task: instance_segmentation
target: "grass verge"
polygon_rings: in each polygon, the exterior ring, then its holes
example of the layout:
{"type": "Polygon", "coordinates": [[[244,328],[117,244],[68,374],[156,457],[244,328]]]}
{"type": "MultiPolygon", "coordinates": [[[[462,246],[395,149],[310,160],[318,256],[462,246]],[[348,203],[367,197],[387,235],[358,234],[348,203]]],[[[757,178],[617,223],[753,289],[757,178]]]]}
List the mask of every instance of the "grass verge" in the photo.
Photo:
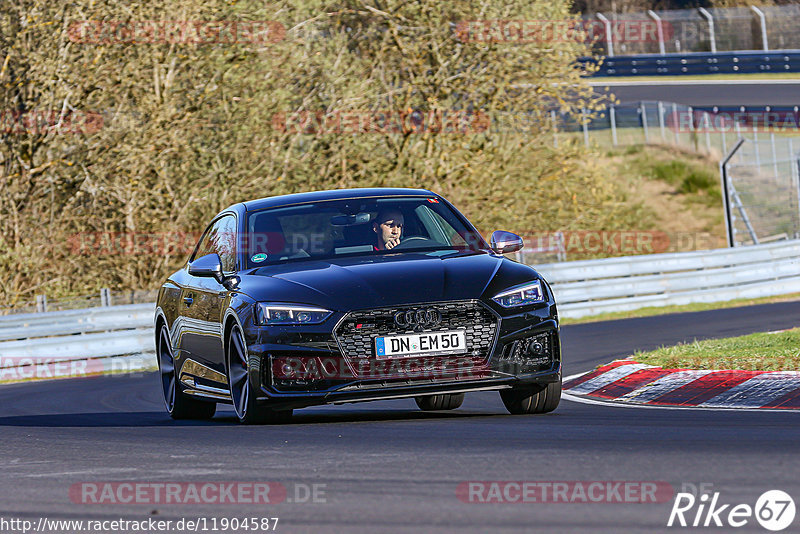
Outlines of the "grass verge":
{"type": "Polygon", "coordinates": [[[668,368],[684,368],[705,370],[726,369],[756,371],[800,371],[800,327],[786,331],[774,333],[757,333],[739,337],[699,341],[668,347],[663,347],[650,352],[636,352],[633,357],[637,362],[668,368]]]}
{"type": "Polygon", "coordinates": [[[577,324],[602,321],[654,316],[674,313],[693,312],[746,306],[779,302],[800,301],[800,292],[786,295],[748,299],[736,299],[728,301],[656,307],[650,307],[627,311],[605,313],[581,318],[564,318],[560,321],[562,325],[577,324]]]}

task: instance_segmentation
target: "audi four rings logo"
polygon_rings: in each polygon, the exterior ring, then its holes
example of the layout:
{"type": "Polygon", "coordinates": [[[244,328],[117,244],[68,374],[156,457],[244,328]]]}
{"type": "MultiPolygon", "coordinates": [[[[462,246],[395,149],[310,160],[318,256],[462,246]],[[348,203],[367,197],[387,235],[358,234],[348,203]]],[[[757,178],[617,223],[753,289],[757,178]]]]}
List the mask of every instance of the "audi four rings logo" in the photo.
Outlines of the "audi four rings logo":
{"type": "Polygon", "coordinates": [[[415,329],[421,329],[427,327],[433,327],[437,325],[441,322],[442,318],[441,312],[435,308],[425,308],[403,311],[398,311],[394,316],[394,320],[397,326],[405,328],[410,327],[415,327],[415,329]]]}

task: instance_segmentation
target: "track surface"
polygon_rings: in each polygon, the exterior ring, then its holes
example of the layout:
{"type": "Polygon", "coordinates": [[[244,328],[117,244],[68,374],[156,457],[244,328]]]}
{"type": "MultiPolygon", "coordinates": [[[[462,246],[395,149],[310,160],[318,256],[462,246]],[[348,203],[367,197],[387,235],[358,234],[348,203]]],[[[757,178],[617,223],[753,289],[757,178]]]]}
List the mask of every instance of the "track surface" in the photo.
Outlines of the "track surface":
{"type": "MultiPolygon", "coordinates": [[[[496,393],[474,393],[455,413],[420,413],[411,399],[301,410],[291,425],[242,427],[235,423],[230,410],[222,410],[213,422],[173,422],[164,415],[155,373],[4,386],[0,394],[0,517],[84,519],[279,516],[279,532],[518,532],[541,528],[555,532],[648,532],[664,530],[673,503],[649,504],[466,504],[455,498],[457,484],[471,480],[606,480],[667,481],[678,491],[683,483],[711,483],[723,503],[753,503],[764,490],[783,489],[800,502],[800,468],[796,462],[800,436],[800,414],[620,408],[563,401],[555,413],[543,416],[508,416],[496,393]],[[88,505],[71,503],[67,492],[72,483],[101,481],[277,481],[287,486],[291,499],[295,484],[325,484],[327,503],[282,503],[270,507],[242,505],[88,505]]],[[[577,373],[633,351],[681,341],[787,328],[800,324],[800,303],[793,302],[715,311],[569,326],[562,329],[566,373],[577,373]]],[[[743,531],[760,531],[753,520],[743,531]]]]}
{"type": "Polygon", "coordinates": [[[659,100],[694,106],[791,106],[800,105],[800,81],[783,80],[771,81],[767,83],[745,83],[722,80],[715,82],[706,82],[691,80],[666,84],[657,82],[627,82],[616,86],[611,78],[606,86],[602,81],[592,80],[596,92],[614,94],[621,103],[639,102],[643,100],[654,101],[659,100]]]}

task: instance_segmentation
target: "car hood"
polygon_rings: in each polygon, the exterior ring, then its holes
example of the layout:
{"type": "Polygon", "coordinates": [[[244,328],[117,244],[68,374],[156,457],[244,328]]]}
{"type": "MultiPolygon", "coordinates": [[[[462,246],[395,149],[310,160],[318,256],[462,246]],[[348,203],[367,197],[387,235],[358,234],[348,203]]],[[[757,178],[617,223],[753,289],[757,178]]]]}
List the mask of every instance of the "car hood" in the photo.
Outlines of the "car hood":
{"type": "Polygon", "coordinates": [[[427,253],[410,253],[352,257],[321,261],[302,261],[258,268],[242,274],[241,291],[257,301],[289,302],[319,305],[329,309],[342,311],[432,301],[476,299],[488,293],[492,295],[505,288],[537,278],[536,272],[531,268],[501,257],[482,252],[463,252],[446,255],[427,253]]]}

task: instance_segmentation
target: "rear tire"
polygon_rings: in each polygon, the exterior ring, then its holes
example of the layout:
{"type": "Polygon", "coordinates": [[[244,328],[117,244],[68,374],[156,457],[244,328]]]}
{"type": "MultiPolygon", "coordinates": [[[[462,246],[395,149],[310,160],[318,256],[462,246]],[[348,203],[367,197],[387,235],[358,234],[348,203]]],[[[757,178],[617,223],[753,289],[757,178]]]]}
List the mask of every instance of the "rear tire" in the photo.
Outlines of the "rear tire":
{"type": "Polygon", "coordinates": [[[232,402],[238,419],[243,424],[275,424],[287,422],[291,419],[293,410],[274,410],[257,404],[255,399],[257,387],[251,385],[251,376],[244,338],[238,325],[234,325],[231,329],[226,351],[226,365],[232,402]]]}
{"type": "Polygon", "coordinates": [[[415,400],[419,408],[424,411],[449,410],[456,409],[462,405],[464,398],[464,393],[459,394],[444,394],[416,397],[415,400]]]}
{"type": "Polygon", "coordinates": [[[216,403],[203,401],[192,398],[182,392],[175,368],[174,355],[171,345],[169,332],[166,326],[162,324],[159,330],[157,346],[158,361],[163,394],[167,411],[172,419],[178,420],[185,419],[212,419],[216,410],[216,403]]]}
{"type": "Polygon", "coordinates": [[[501,398],[508,412],[515,415],[528,414],[539,414],[553,412],[560,402],[562,386],[561,375],[559,374],[557,381],[543,386],[504,390],[500,392],[501,398]]]}

